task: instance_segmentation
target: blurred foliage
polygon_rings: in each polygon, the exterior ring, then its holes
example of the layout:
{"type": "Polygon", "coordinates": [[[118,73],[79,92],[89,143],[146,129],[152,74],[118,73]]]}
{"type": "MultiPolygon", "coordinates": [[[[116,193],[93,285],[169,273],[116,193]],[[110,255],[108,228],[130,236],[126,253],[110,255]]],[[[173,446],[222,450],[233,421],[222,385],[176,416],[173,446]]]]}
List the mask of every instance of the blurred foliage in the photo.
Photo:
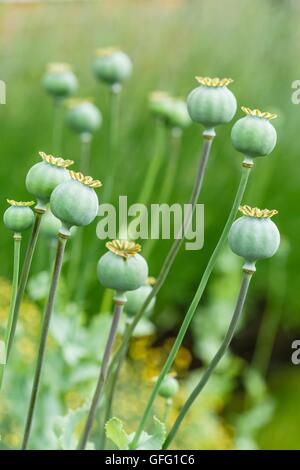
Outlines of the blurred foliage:
{"type": "MultiPolygon", "coordinates": [[[[298,418],[294,412],[299,381],[293,371],[274,375],[270,391],[258,370],[268,369],[269,360],[279,328],[295,336],[300,326],[298,289],[300,253],[298,247],[300,223],[297,213],[300,193],[297,168],[298,156],[298,109],[291,101],[291,83],[298,78],[298,57],[300,6],[296,0],[243,0],[226,0],[226,16],[219,0],[170,0],[166,1],[116,0],[112,2],[104,0],[92,3],[0,5],[1,44],[0,49],[1,77],[7,85],[7,105],[0,106],[2,163],[0,171],[2,214],[6,208],[5,197],[28,200],[24,182],[27,169],[36,162],[39,149],[51,153],[53,108],[51,101],[42,90],[41,79],[47,63],[60,61],[72,63],[80,82],[79,96],[92,96],[104,115],[104,124],[93,140],[91,174],[105,182],[109,166],[107,131],[109,108],[108,92],[92,76],[91,63],[95,47],[118,45],[131,56],[134,64],[134,74],[122,91],[120,164],[114,202],[121,195],[128,195],[129,203],[135,202],[143,184],[153,152],[153,121],[147,108],[149,92],[160,88],[183,98],[196,85],[194,75],[228,76],[234,78],[232,89],[241,105],[277,112],[278,145],[270,157],[257,160],[244,203],[280,210],[276,220],[288,246],[283,257],[261,263],[252,284],[250,296],[238,339],[189,415],[174,444],[175,448],[295,448],[298,418]],[[251,369],[247,368],[255,348],[257,325],[262,317],[268,334],[267,347],[262,340],[251,369]],[[278,324],[271,320],[275,308],[278,324]]],[[[185,312],[227,217],[239,178],[241,157],[231,147],[229,125],[218,129],[201,199],[205,206],[205,249],[198,252],[182,250],[158,298],[153,323],[144,323],[139,334],[132,342],[117,394],[117,415],[125,424],[126,431],[133,432],[152,385],[151,379],[158,373],[173,340],[172,336],[185,312]],[[134,396],[139,396],[138,408],[134,396]]],[[[81,425],[80,411],[74,415],[67,410],[79,410],[85,405],[97,376],[100,357],[109,327],[109,318],[107,314],[88,319],[87,314],[97,314],[103,291],[93,274],[90,282],[86,303],[82,306],[69,299],[67,282],[63,278],[48,345],[47,360],[32,442],[34,448],[72,448],[81,425]]],[[[38,244],[27,298],[24,302],[12,366],[8,371],[0,407],[3,444],[12,447],[19,446],[37,346],[36,341],[49,278],[48,270],[53,256],[52,248],[42,237],[38,244]]],[[[167,426],[174,420],[178,409],[221,341],[232,311],[240,277],[240,261],[225,250],[198,315],[174,365],[182,386],[168,419],[167,426]]],[[[193,125],[183,133],[183,144],[172,197],[173,202],[186,202],[191,191],[201,140],[199,127],[193,125]]],[[[12,241],[10,235],[2,229],[0,241],[1,259],[0,274],[9,279],[12,267],[12,241]]],[[[157,276],[170,242],[160,241],[152,252],[149,262],[152,275],[157,276]]],[[[75,136],[65,128],[63,157],[79,161],[79,144],[75,136]]],[[[0,319],[3,328],[10,294],[9,282],[0,280],[0,319]]],[[[84,243],[87,251],[96,235],[94,225],[84,230],[84,243]]],[[[99,241],[93,254],[92,273],[105,245],[99,241]]],[[[164,401],[158,398],[155,413],[160,420],[164,411],[164,401]]],[[[160,188],[167,164],[165,160],[157,182],[160,188]]],[[[290,361],[289,352],[285,348],[279,360],[290,361]]],[[[78,284],[86,259],[83,255],[78,273],[78,284]]],[[[71,240],[65,262],[67,267],[72,244],[71,240]]],[[[155,190],[150,202],[157,202],[155,190]]]]}

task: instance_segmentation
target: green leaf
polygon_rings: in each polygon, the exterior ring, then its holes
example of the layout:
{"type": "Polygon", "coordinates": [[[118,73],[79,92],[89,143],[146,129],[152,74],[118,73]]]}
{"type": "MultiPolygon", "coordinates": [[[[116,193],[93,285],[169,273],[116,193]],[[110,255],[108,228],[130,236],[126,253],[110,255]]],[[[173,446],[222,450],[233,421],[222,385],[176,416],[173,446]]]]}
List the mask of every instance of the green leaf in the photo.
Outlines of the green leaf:
{"type": "Polygon", "coordinates": [[[166,428],[164,423],[154,416],[154,427],[153,434],[143,433],[136,448],[138,450],[160,450],[165,439],[166,435],[166,428]]]}
{"type": "Polygon", "coordinates": [[[129,437],[125,431],[121,420],[115,417],[112,417],[105,425],[105,429],[107,438],[108,438],[121,450],[127,450],[128,448],[129,441],[129,437]]]}
{"type": "Polygon", "coordinates": [[[55,421],[54,431],[57,438],[57,445],[60,450],[75,450],[77,446],[78,442],[78,438],[76,435],[76,428],[77,426],[86,414],[87,409],[87,405],[82,407],[75,410],[69,410],[66,416],[57,418],[56,423],[55,421]]]}

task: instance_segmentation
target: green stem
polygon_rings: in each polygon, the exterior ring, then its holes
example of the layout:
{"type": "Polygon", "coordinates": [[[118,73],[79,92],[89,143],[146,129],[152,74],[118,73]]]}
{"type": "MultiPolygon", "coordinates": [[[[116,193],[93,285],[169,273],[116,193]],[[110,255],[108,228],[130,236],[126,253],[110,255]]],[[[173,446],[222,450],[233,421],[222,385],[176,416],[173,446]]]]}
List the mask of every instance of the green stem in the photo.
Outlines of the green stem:
{"type": "Polygon", "coordinates": [[[52,141],[53,153],[56,154],[60,154],[62,149],[62,134],[64,118],[64,109],[63,100],[60,98],[55,98],[54,101],[54,109],[53,128],[52,141]]]}
{"type": "Polygon", "coordinates": [[[28,411],[22,445],[22,450],[26,450],[28,445],[36,404],[37,397],[40,385],[41,375],[45,357],[45,353],[51,318],[57,290],[60,275],[62,266],[65,247],[67,241],[66,237],[59,234],[55,263],[53,271],[51,284],[48,299],[44,316],[42,329],[36,366],[30,401],[28,411]]]}
{"type": "Polygon", "coordinates": [[[35,209],[35,218],[30,239],[28,243],[20,279],[13,314],[13,318],[7,345],[7,351],[6,360],[8,361],[11,350],[13,345],[17,323],[19,315],[20,308],[25,290],[29,274],[33,256],[39,232],[42,215],[44,214],[45,210],[39,209],[35,209]]]}
{"type": "Polygon", "coordinates": [[[106,381],[109,363],[112,350],[116,335],[121,314],[123,309],[124,301],[115,301],[115,305],[114,309],[113,318],[109,335],[106,345],[100,369],[100,373],[94,394],[92,400],[91,405],[82,435],[80,439],[78,450],[84,450],[88,442],[89,436],[91,432],[93,424],[99,403],[102,396],[103,389],[106,381]]]}
{"type": "Polygon", "coordinates": [[[109,167],[110,165],[108,176],[106,179],[103,196],[103,199],[106,203],[111,202],[111,198],[113,193],[115,176],[116,172],[118,169],[118,159],[119,137],[119,122],[120,94],[121,90],[117,87],[116,89],[112,87],[110,91],[110,110],[109,133],[109,140],[108,161],[109,167]]]}
{"type": "Polygon", "coordinates": [[[227,238],[231,226],[236,216],[237,211],[240,205],[246,188],[251,166],[244,166],[243,164],[241,178],[238,190],[231,210],[222,233],[214,251],[213,252],[206,267],[195,295],[191,303],[169,355],[165,364],[158,378],[150,396],[143,415],[135,435],[132,446],[136,445],[146,423],[161,383],[169,371],[172,365],[189,326],[194,316],[197,307],[200,301],[206,286],[214,267],[219,254],[227,238]]]}
{"type": "Polygon", "coordinates": [[[164,414],[162,419],[162,423],[163,421],[166,425],[171,409],[173,404],[173,400],[170,398],[165,400],[165,407],[164,414]]]}
{"type": "MultiPolygon", "coordinates": [[[[168,203],[171,195],[173,186],[175,179],[177,169],[180,150],[181,143],[182,139],[182,133],[181,129],[173,128],[170,135],[170,151],[168,157],[168,165],[165,177],[164,178],[164,183],[161,187],[161,191],[158,199],[159,203],[168,203]]],[[[152,251],[157,241],[156,239],[148,239],[143,249],[143,253],[146,259],[149,259],[152,251]]]]}
{"type": "Polygon", "coordinates": [[[158,120],[157,119],[156,126],[156,130],[154,140],[154,154],[152,157],[145,179],[143,183],[142,189],[137,199],[137,203],[147,205],[151,196],[158,174],[161,165],[164,152],[165,142],[166,128],[165,124],[158,120]]]}
{"type": "MultiPolygon", "coordinates": [[[[19,276],[20,254],[21,243],[22,237],[20,233],[15,233],[13,237],[14,239],[14,255],[13,268],[12,289],[11,298],[7,324],[6,326],[4,342],[6,348],[10,334],[13,322],[13,318],[16,300],[18,285],[19,276]]],[[[3,378],[5,365],[0,365],[0,389],[1,389],[3,378]]]]}
{"type": "Polygon", "coordinates": [[[188,411],[207,383],[210,377],[227,350],[230,344],[234,334],[244,306],[251,278],[253,273],[249,272],[244,272],[240,290],[234,313],[227,332],[223,341],[219,349],[213,358],[208,367],[202,376],[199,382],[192,392],[183,406],[163,445],[163,449],[167,449],[175,436],[182,422],[188,411]]]}
{"type": "Polygon", "coordinates": [[[80,134],[81,153],[80,151],[80,171],[85,175],[89,174],[90,166],[91,149],[91,145],[92,135],[88,132],[80,134]]]}
{"type": "MultiPolygon", "coordinates": [[[[105,425],[110,418],[112,414],[112,408],[114,396],[115,393],[121,367],[124,358],[126,354],[126,349],[123,352],[124,355],[116,365],[114,370],[112,372],[109,377],[108,390],[106,396],[106,400],[104,414],[103,424],[101,432],[105,425]]],[[[106,440],[105,432],[101,435],[100,444],[100,448],[105,448],[106,440]]],[[[126,326],[125,329],[124,334],[125,336],[129,328],[131,322],[126,322],[126,326]]]]}

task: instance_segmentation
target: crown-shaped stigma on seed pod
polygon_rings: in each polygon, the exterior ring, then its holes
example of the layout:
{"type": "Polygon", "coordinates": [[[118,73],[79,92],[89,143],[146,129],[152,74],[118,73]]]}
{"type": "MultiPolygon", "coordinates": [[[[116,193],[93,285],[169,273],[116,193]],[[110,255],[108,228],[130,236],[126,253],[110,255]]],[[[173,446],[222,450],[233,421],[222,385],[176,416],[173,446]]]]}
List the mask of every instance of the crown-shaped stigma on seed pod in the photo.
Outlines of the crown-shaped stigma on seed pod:
{"type": "Polygon", "coordinates": [[[36,203],[33,201],[18,201],[10,199],[7,199],[7,203],[12,206],[23,207],[29,207],[34,205],[36,203]]]}
{"type": "Polygon", "coordinates": [[[49,63],[47,66],[47,71],[53,73],[63,73],[71,70],[71,68],[70,64],[66,63],[49,63]]]}
{"type": "Polygon", "coordinates": [[[252,109],[248,107],[242,106],[241,109],[245,114],[255,117],[258,117],[263,118],[268,120],[272,120],[277,118],[277,114],[268,112],[264,112],[258,109],[252,109]]]}
{"type": "Polygon", "coordinates": [[[79,172],[74,172],[76,171],[69,170],[70,175],[72,179],[77,181],[91,188],[96,189],[101,187],[102,185],[101,181],[97,180],[95,180],[90,176],[86,176],[79,172]]]}
{"type": "Polygon", "coordinates": [[[239,207],[239,211],[244,215],[252,217],[261,218],[270,218],[279,213],[276,209],[271,210],[267,209],[260,209],[256,207],[253,208],[248,205],[244,205],[239,207]]]}
{"type": "Polygon", "coordinates": [[[232,225],[228,236],[229,246],[233,252],[244,259],[243,271],[253,274],[256,270],[256,262],[260,260],[272,257],[278,249],[280,244],[280,234],[276,225],[270,218],[277,214],[277,210],[261,209],[245,205],[238,208],[242,214],[232,225]]]}
{"type": "Polygon", "coordinates": [[[85,97],[87,98],[71,98],[67,99],[65,103],[68,108],[73,108],[81,105],[87,103],[94,103],[94,98],[90,97],[85,97]]]}
{"type": "Polygon", "coordinates": [[[74,162],[73,160],[66,159],[66,160],[60,157],[56,157],[46,153],[42,151],[40,151],[39,154],[40,156],[43,160],[44,161],[50,164],[58,167],[67,168],[75,163],[74,162]]]}
{"type": "Polygon", "coordinates": [[[195,79],[202,85],[210,87],[222,87],[227,86],[232,83],[233,83],[234,80],[230,78],[225,78],[213,77],[215,78],[208,77],[196,76],[195,79]]]}
{"type": "Polygon", "coordinates": [[[141,251],[141,245],[137,244],[134,242],[126,240],[114,240],[106,243],[106,248],[115,254],[124,258],[127,259],[132,256],[134,256],[141,251]]]}

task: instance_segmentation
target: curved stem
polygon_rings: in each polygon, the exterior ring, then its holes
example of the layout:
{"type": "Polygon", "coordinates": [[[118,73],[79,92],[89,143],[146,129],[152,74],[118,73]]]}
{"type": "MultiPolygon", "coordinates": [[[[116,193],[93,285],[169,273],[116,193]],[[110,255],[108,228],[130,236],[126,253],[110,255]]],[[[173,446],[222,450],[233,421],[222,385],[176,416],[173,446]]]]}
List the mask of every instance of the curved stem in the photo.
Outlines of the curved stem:
{"type": "MultiPolygon", "coordinates": [[[[118,380],[121,367],[126,354],[126,350],[123,350],[123,354],[121,359],[116,365],[114,370],[111,372],[109,381],[108,386],[108,390],[106,396],[106,400],[104,413],[103,426],[103,431],[105,425],[110,418],[112,413],[112,408],[115,391],[118,380]]],[[[105,432],[101,435],[100,444],[100,448],[105,448],[106,441],[106,437],[105,432]]],[[[125,328],[124,335],[126,335],[131,323],[126,322],[126,326],[125,328]]]]}
{"type": "Polygon", "coordinates": [[[113,318],[109,335],[106,345],[100,369],[100,373],[94,394],[92,400],[91,405],[78,448],[80,450],[84,450],[88,442],[89,436],[91,432],[93,424],[97,410],[98,405],[102,396],[103,389],[106,381],[108,368],[113,345],[115,340],[116,335],[120,317],[123,309],[124,302],[120,302],[116,301],[114,309],[113,318]]]}
{"type": "Polygon", "coordinates": [[[26,451],[30,435],[36,404],[37,397],[39,389],[42,370],[44,362],[46,346],[51,318],[59,279],[61,271],[67,238],[63,237],[59,234],[55,263],[52,278],[48,299],[44,316],[38,355],[30,401],[29,406],[25,427],[24,435],[21,449],[26,451]]]}
{"type": "Polygon", "coordinates": [[[62,145],[62,139],[63,121],[63,117],[64,111],[63,102],[61,98],[55,98],[53,104],[54,102],[54,109],[53,128],[52,141],[53,153],[56,154],[60,154],[62,145]]]}
{"type": "Polygon", "coordinates": [[[35,218],[30,239],[27,246],[27,249],[24,260],[19,284],[13,313],[13,318],[7,345],[7,353],[6,360],[8,361],[14,339],[20,308],[25,290],[29,274],[33,256],[39,232],[42,215],[44,214],[45,210],[39,210],[35,209],[35,218]]]}
{"type": "MultiPolygon", "coordinates": [[[[14,255],[13,268],[12,289],[11,298],[8,319],[5,332],[5,336],[4,340],[5,348],[6,349],[12,326],[15,306],[17,293],[19,276],[20,254],[21,243],[22,237],[20,233],[15,233],[13,239],[14,237],[14,255]]],[[[5,365],[4,364],[0,366],[0,390],[2,384],[4,372],[5,365]]]]}
{"type": "Polygon", "coordinates": [[[253,273],[248,272],[244,272],[240,290],[234,313],[227,332],[223,341],[219,349],[213,358],[208,367],[202,376],[199,382],[192,392],[183,406],[163,445],[163,449],[167,449],[177,432],[185,416],[192,405],[203,389],[218,364],[227,350],[234,334],[243,309],[251,279],[253,273]]]}
{"type": "Polygon", "coordinates": [[[219,254],[227,238],[228,233],[233,222],[236,216],[237,211],[241,203],[242,198],[246,188],[251,167],[243,166],[241,178],[238,190],[231,210],[222,233],[214,251],[211,256],[201,279],[197,290],[188,310],[172,348],[153,389],[150,396],[143,415],[139,425],[134,439],[132,442],[132,446],[136,445],[146,423],[161,384],[163,380],[169,371],[172,365],[183,340],[187,330],[194,316],[197,307],[200,301],[219,254]]]}

